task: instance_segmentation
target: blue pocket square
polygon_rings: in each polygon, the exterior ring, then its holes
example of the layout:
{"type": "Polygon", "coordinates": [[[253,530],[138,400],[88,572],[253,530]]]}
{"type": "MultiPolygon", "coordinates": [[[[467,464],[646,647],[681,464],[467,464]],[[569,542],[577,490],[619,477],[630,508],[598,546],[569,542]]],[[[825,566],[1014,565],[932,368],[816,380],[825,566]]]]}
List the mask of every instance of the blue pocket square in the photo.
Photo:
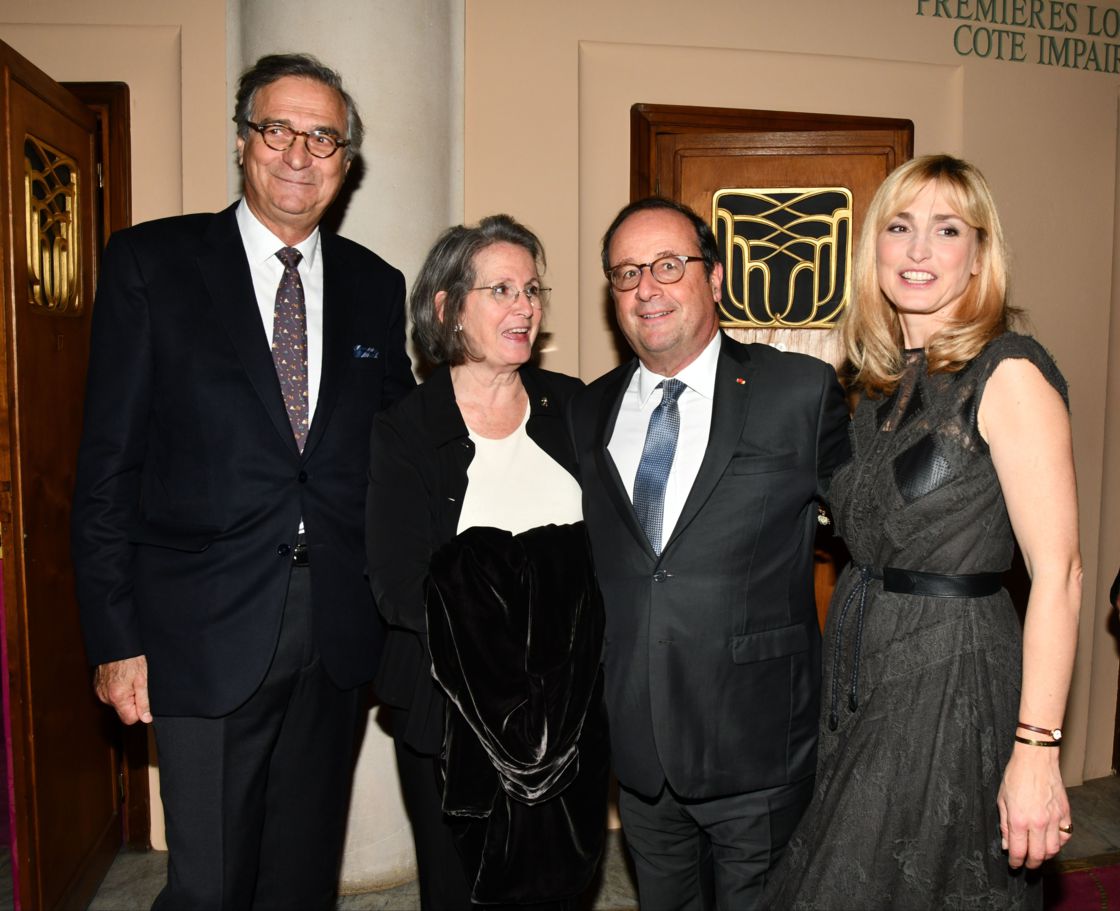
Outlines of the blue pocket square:
{"type": "Polygon", "coordinates": [[[352,354],[353,358],[366,359],[375,359],[379,357],[379,352],[375,347],[360,345],[353,345],[352,354]]]}

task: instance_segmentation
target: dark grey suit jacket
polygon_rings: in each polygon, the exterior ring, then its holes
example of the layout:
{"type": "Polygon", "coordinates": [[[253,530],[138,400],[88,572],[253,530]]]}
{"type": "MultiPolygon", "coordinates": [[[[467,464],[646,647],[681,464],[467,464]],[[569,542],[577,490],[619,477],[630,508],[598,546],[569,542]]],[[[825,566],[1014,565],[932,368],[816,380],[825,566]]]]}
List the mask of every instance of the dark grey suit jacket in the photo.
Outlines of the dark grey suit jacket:
{"type": "Polygon", "coordinates": [[[836,468],[849,457],[847,408],[833,369],[819,360],[758,345],[745,346],[723,336],[717,371],[710,436],[704,459],[680,517],[659,558],[651,549],[607,449],[622,397],[638,362],[623,365],[590,385],[573,403],[572,420],[584,497],[584,512],[607,616],[604,658],[614,767],[621,784],[640,793],[656,796],[665,781],[685,798],[712,798],[798,781],[814,772],[820,684],[820,638],[813,596],[812,566],[817,507],[836,468]]]}
{"type": "Polygon", "coordinates": [[[277,640],[295,539],[302,516],[310,549],[315,641],[326,669],[337,685],[348,689],[374,676],[382,633],[364,571],[363,527],[369,436],[373,415],[415,385],[404,346],[404,282],[401,274],[363,246],[325,232],[322,236],[324,280],[323,356],[320,390],[304,452],[296,447],[258,308],[233,206],[221,213],[182,216],[143,224],[114,234],[105,250],[95,305],[84,421],[72,516],[72,549],[88,659],[93,665],[146,653],[152,709],[156,714],[220,716],[249,698],[265,674],[277,640]]]}

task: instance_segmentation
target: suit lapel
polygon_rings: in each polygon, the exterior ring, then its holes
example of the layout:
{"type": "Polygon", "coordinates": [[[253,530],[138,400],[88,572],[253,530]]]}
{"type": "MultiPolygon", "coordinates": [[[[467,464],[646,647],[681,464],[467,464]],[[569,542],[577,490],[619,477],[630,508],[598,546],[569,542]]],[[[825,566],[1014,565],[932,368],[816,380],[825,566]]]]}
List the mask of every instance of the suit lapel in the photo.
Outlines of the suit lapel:
{"type": "Polygon", "coordinates": [[[596,466],[607,494],[622,520],[636,540],[654,560],[656,556],[641,525],[638,521],[624,483],[610,454],[608,448],[626,390],[637,367],[636,359],[625,369],[619,370],[603,390],[594,437],[598,442],[595,452],[596,466]]]}
{"type": "Polygon", "coordinates": [[[321,254],[323,258],[323,279],[324,283],[323,302],[322,359],[319,391],[314,414],[304,449],[305,456],[313,450],[323,436],[340,389],[342,377],[352,355],[347,348],[347,341],[352,335],[348,324],[349,302],[357,300],[357,293],[350,283],[354,272],[338,260],[342,253],[333,235],[321,232],[321,254]]]}
{"type": "Polygon", "coordinates": [[[701,509],[724,474],[743,432],[750,408],[752,393],[754,367],[745,347],[737,345],[724,336],[722,340],[714,389],[712,419],[707,447],[695,480],[670,537],[663,547],[663,553],[669,550],[676,538],[685,530],[701,509]]]}
{"type": "Polygon", "coordinates": [[[262,325],[248,263],[232,206],[215,216],[205,236],[205,250],[198,256],[197,264],[219,321],[223,324],[244,369],[277,431],[294,453],[298,452],[272,357],[262,325]]]}

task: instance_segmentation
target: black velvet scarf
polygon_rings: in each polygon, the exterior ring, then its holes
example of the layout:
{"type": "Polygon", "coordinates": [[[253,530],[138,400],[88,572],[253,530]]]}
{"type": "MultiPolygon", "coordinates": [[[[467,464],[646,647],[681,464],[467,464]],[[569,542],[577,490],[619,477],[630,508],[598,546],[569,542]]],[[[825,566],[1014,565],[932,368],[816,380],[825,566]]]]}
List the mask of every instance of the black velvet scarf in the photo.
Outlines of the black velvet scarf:
{"type": "Polygon", "coordinates": [[[450,698],[444,740],[444,812],[460,819],[457,829],[469,875],[476,874],[471,898],[479,904],[523,904],[578,896],[594,875],[604,843],[609,754],[600,665],[604,621],[601,596],[595,582],[584,524],[541,527],[516,535],[493,528],[469,528],[438,551],[431,562],[426,607],[434,676],[450,698]]]}

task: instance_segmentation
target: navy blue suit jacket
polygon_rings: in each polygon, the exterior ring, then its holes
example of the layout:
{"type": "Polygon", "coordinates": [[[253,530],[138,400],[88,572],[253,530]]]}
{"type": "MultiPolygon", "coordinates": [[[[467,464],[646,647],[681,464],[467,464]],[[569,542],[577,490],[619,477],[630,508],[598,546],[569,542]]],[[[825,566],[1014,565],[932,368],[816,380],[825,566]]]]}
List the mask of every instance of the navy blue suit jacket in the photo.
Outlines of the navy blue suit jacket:
{"type": "Polygon", "coordinates": [[[253,288],[233,206],[221,213],[189,215],[146,223],[114,234],[105,251],[95,304],[84,422],[72,516],[72,550],[88,660],[94,664],[146,654],[152,707],[155,714],[221,716],[249,698],[265,675],[277,640],[295,539],[302,517],[310,550],[314,635],[324,666],[336,684],[347,689],[373,678],[382,631],[364,572],[363,526],[370,425],[374,414],[415,385],[404,346],[404,284],[402,274],[364,247],[334,235],[322,234],[324,281],[323,356],[319,397],[303,454],[294,441],[253,288]]]}

